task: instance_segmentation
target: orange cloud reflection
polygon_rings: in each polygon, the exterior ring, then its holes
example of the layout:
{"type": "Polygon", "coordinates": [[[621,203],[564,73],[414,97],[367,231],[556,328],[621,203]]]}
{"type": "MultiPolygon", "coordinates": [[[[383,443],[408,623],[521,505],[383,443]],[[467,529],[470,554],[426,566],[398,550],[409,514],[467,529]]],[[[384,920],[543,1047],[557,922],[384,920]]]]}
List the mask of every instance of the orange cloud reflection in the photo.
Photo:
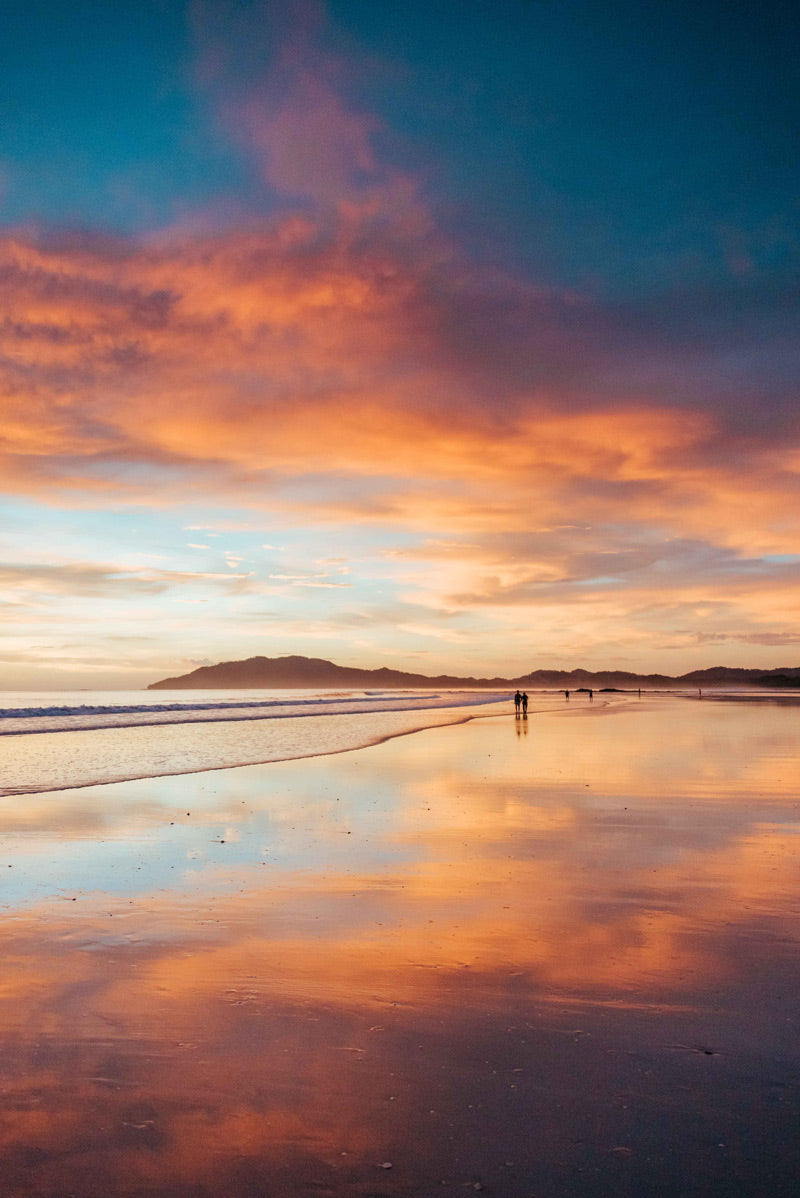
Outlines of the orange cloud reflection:
{"type": "MultiPolygon", "coordinates": [[[[794,795],[793,712],[734,705],[687,702],[644,700],[606,708],[530,713],[528,738],[517,741],[513,716],[443,729],[337,757],[217,774],[209,811],[231,823],[237,854],[270,834],[270,865],[229,857],[231,846],[219,844],[205,862],[195,858],[193,882],[124,897],[86,890],[73,901],[30,901],[3,922],[0,1032],[6,1065],[0,1143],[9,1186],[67,1193],[88,1167],[95,1187],[171,1188],[276,1185],[289,1196],[324,1187],[356,1195],[386,1162],[401,1192],[411,1192],[409,1143],[424,1177],[453,1178],[443,1126],[465,1126],[477,1104],[513,1121],[516,1148],[531,1134],[531,1115],[565,1083],[573,1090],[590,1067],[603,1078],[616,1061],[614,1026],[628,1057],[636,1020],[673,1053],[733,1032],[762,1053],[773,1031],[767,1009],[796,965],[797,835],[787,796],[794,795]],[[750,1000],[761,995],[756,1022],[750,1000]]],[[[170,825],[155,780],[121,787],[97,846],[170,825]]],[[[178,805],[197,782],[187,778],[163,791],[178,805]]],[[[70,830],[94,826],[77,814],[75,796],[67,812],[70,830]]],[[[29,837],[48,806],[44,802],[23,834],[29,837]]],[[[200,819],[196,836],[208,842],[209,820],[200,819]]]]}

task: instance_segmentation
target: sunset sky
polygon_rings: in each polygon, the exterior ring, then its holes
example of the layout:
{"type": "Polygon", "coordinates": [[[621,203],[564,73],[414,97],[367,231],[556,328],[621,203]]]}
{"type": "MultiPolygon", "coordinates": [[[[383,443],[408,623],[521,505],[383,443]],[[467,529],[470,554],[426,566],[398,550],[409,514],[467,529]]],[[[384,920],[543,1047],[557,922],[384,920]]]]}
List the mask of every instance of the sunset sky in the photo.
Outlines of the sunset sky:
{"type": "Polygon", "coordinates": [[[4,6],[0,61],[0,688],[135,687],[218,660],[299,653],[353,665],[484,675],[517,674],[539,667],[615,667],[675,674],[707,665],[800,665],[800,278],[799,16],[797,6],[532,0],[176,2],[172,0],[13,0],[4,6]]]}

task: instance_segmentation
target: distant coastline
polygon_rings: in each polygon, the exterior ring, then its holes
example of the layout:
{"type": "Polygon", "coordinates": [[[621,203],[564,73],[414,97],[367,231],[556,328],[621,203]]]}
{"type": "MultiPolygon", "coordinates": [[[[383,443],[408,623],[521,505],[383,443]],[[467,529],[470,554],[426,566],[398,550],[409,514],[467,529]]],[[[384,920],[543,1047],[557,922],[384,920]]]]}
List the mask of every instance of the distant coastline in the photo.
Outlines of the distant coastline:
{"type": "Polygon", "coordinates": [[[199,667],[187,674],[163,679],[148,685],[147,690],[202,689],[327,688],[339,687],[376,688],[462,687],[496,689],[521,686],[536,689],[553,687],[576,688],[582,686],[623,688],[704,687],[747,685],[761,687],[800,688],[800,667],[779,667],[769,671],[762,668],[711,667],[677,676],[659,674],[640,674],[615,669],[595,671],[578,668],[570,670],[537,669],[511,678],[481,678],[446,675],[431,676],[386,668],[364,669],[337,665],[329,660],[292,655],[274,658],[260,656],[199,667]]]}

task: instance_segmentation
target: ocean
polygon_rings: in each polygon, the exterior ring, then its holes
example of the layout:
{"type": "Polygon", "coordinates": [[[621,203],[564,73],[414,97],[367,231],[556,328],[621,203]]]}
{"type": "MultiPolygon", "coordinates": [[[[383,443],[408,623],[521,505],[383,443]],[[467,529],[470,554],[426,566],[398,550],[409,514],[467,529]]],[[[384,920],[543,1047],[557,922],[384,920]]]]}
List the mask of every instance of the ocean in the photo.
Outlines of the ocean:
{"type": "Polygon", "coordinates": [[[408,691],[386,690],[305,690],[69,692],[0,692],[0,795],[31,793],[344,752],[428,727],[460,722],[478,714],[493,714],[509,707],[507,694],[483,690],[448,691],[434,689],[408,691]]]}
{"type": "Polygon", "coordinates": [[[508,693],[428,692],[139,693],[0,696],[0,772],[10,793],[0,797],[0,1008],[2,1192],[20,1198],[245,1195],[425,1198],[480,1191],[506,1198],[570,1198],[794,1195],[800,1173],[797,1002],[800,985],[800,760],[797,753],[798,694],[669,694],[532,692],[528,720],[516,717],[508,693]]]}

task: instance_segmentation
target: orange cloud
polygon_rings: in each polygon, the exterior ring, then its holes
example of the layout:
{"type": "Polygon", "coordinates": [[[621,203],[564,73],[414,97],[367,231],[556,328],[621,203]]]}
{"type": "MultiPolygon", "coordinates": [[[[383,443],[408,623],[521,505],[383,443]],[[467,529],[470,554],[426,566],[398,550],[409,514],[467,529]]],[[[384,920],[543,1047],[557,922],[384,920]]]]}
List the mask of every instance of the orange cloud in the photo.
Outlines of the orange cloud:
{"type": "Polygon", "coordinates": [[[703,456],[716,434],[711,414],[646,404],[587,410],[518,392],[511,407],[478,398],[467,371],[448,361],[436,332],[438,316],[424,268],[372,250],[357,251],[345,225],[335,243],[316,245],[317,228],[307,220],[292,218],[261,233],[219,235],[147,246],[48,245],[5,239],[0,260],[16,287],[0,316],[4,395],[0,429],[7,486],[35,493],[65,486],[93,493],[100,489],[141,501],[144,484],[125,481],[125,463],[139,462],[150,470],[146,489],[175,496],[174,470],[185,488],[206,486],[210,470],[220,491],[244,502],[303,508],[302,488],[287,498],[281,483],[313,473],[332,494],[335,514],[372,519],[371,502],[336,505],[337,479],[364,478],[381,519],[420,527],[527,528],[534,504],[537,523],[558,521],[568,509],[574,521],[659,523],[668,535],[704,535],[730,545],[780,553],[795,544],[797,530],[786,509],[797,488],[796,446],[749,446],[746,471],[703,456]]]}
{"type": "MultiPolygon", "coordinates": [[[[535,503],[537,520],[553,521],[568,507],[576,519],[599,523],[634,518],[683,535],[708,535],[738,546],[757,540],[763,551],[781,552],[798,532],[786,509],[798,486],[797,445],[742,445],[732,466],[712,452],[717,429],[709,411],[607,400],[571,395],[561,403],[557,377],[542,395],[507,376],[496,361],[498,399],[484,393],[485,381],[452,356],[446,328],[447,307],[470,282],[421,256],[375,243],[360,244],[361,218],[341,219],[332,238],[308,217],[292,216],[260,231],[199,236],[140,245],[5,238],[0,248],[0,266],[13,285],[0,305],[3,403],[0,432],[7,485],[31,492],[64,486],[94,493],[99,487],[139,500],[146,488],[124,480],[124,464],[138,461],[150,469],[147,487],[174,493],[173,470],[189,488],[216,473],[218,487],[245,502],[302,505],[302,496],[281,497],[281,480],[307,474],[326,475],[333,494],[339,477],[370,479],[383,517],[411,523],[473,521],[479,509],[490,528],[520,527],[535,503]]],[[[516,289],[513,305],[527,307],[528,335],[535,342],[551,301],[516,289]]]]}

